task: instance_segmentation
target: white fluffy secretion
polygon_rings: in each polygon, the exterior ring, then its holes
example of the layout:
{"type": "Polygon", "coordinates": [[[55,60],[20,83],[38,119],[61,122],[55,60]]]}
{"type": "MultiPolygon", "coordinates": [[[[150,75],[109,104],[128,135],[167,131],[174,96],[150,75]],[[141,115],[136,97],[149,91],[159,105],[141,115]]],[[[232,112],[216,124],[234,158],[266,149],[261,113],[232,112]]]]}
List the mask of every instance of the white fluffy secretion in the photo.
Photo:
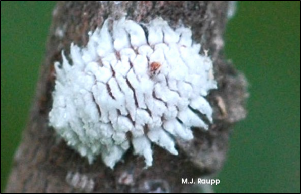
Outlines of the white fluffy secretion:
{"type": "Polygon", "coordinates": [[[90,34],[89,42],[84,49],[72,44],[70,51],[70,62],[62,53],[63,63],[55,62],[56,77],[55,88],[53,95],[53,107],[49,114],[50,124],[62,138],[82,156],[88,158],[91,163],[100,154],[105,164],[112,168],[121,159],[123,155],[132,145],[136,154],[144,157],[147,166],[151,166],[153,162],[151,141],[167,150],[173,155],[177,155],[174,138],[181,138],[185,140],[190,140],[194,137],[190,127],[196,126],[207,130],[207,124],[212,121],[212,108],[205,98],[209,90],[217,88],[216,83],[213,78],[212,67],[212,62],[208,56],[200,55],[200,44],[194,44],[191,37],[192,33],[189,28],[181,27],[174,30],[161,18],[154,19],[149,24],[141,24],[123,18],[116,21],[106,20],[101,28],[97,29],[90,34]],[[206,117],[207,122],[201,118],[206,117]]]}

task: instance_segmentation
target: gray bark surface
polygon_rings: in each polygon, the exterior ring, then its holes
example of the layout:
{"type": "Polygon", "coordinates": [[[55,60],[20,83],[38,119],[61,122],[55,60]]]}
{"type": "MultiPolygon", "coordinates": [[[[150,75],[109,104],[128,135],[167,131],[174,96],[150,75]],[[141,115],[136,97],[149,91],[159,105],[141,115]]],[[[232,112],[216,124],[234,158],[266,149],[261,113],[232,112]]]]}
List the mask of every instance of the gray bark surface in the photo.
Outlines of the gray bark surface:
{"type": "Polygon", "coordinates": [[[45,60],[41,67],[40,77],[37,88],[36,98],[32,108],[29,121],[23,135],[23,139],[15,156],[13,169],[8,183],[6,192],[39,192],[43,193],[72,192],[184,192],[193,191],[192,186],[181,184],[182,178],[194,178],[213,175],[221,169],[225,161],[228,148],[229,134],[234,123],[245,117],[246,82],[244,76],[240,73],[228,62],[224,59],[223,50],[224,46],[223,35],[227,19],[228,2],[198,1],[176,2],[150,1],[122,2],[118,3],[101,1],[103,2],[59,2],[53,13],[53,21],[50,31],[45,60]],[[194,139],[189,142],[177,141],[178,156],[173,156],[158,146],[154,146],[154,159],[153,166],[145,170],[144,158],[133,155],[132,150],[125,154],[123,162],[119,162],[112,171],[103,164],[100,158],[91,165],[66,145],[64,141],[58,139],[53,129],[48,126],[48,114],[52,105],[52,93],[54,86],[55,75],[53,66],[55,61],[61,61],[61,51],[64,50],[68,55],[71,42],[84,47],[88,40],[88,32],[102,25],[105,19],[109,17],[118,18],[122,12],[127,13],[127,18],[140,22],[147,22],[159,16],[168,21],[171,26],[176,26],[180,20],[193,31],[193,39],[197,42],[201,42],[202,50],[208,50],[214,65],[214,76],[218,83],[218,89],[211,92],[207,97],[214,110],[213,116],[214,120],[208,131],[194,129],[194,139]]]}

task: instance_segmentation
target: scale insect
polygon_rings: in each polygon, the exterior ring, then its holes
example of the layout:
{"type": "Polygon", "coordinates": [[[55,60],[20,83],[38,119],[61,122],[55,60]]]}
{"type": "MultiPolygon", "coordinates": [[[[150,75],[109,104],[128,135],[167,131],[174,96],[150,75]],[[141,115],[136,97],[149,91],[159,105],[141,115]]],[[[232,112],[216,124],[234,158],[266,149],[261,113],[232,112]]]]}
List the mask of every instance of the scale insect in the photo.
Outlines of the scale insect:
{"type": "Polygon", "coordinates": [[[192,127],[198,127],[206,130],[212,119],[212,109],[205,97],[211,90],[217,88],[216,82],[210,73],[212,69],[212,62],[209,57],[200,54],[201,45],[193,42],[191,29],[180,26],[173,29],[161,18],[156,18],[148,23],[142,25],[132,20],[128,20],[124,17],[118,20],[107,19],[102,26],[89,34],[89,40],[86,47],[80,47],[74,44],[70,45],[70,53],[67,57],[62,51],[62,61],[54,64],[56,74],[55,87],[53,94],[53,104],[49,116],[49,125],[53,127],[58,135],[71,147],[91,163],[100,155],[106,166],[113,168],[117,162],[121,161],[123,156],[132,146],[135,155],[145,157],[146,167],[152,166],[153,158],[153,143],[158,145],[174,155],[178,155],[175,138],[179,138],[189,142],[193,137],[192,127]],[[205,115],[207,119],[201,118],[198,113],[205,115]],[[130,132],[132,139],[127,138],[130,132]]]}

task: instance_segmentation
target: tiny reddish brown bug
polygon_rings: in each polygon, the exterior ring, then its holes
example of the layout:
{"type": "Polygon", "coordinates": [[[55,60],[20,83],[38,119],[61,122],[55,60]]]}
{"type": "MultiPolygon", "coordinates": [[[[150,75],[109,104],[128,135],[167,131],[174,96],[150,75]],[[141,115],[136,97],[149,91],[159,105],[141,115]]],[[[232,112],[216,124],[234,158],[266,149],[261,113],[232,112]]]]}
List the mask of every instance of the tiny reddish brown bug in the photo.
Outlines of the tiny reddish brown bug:
{"type": "Polygon", "coordinates": [[[156,73],[156,72],[161,66],[162,65],[158,62],[152,62],[150,66],[150,70],[152,74],[156,73]]]}

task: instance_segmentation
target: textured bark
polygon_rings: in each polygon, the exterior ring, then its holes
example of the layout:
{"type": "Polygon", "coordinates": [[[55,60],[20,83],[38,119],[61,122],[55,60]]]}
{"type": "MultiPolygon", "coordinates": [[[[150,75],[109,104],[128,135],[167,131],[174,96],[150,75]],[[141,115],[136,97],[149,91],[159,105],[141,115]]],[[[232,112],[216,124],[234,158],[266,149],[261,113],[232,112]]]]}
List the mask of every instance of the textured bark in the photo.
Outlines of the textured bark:
{"type": "Polygon", "coordinates": [[[181,184],[181,178],[194,178],[213,175],[221,169],[226,157],[230,130],[234,123],[245,117],[244,103],[246,96],[246,82],[243,75],[236,71],[233,66],[224,60],[223,53],[223,35],[227,19],[228,2],[191,2],[159,2],[143,1],[133,2],[105,2],[59,2],[53,13],[53,22],[50,32],[45,60],[41,68],[40,79],[38,83],[36,99],[31,112],[30,120],[23,136],[23,140],[15,156],[14,165],[7,188],[7,192],[126,192],[185,192],[193,190],[191,186],[181,184]],[[52,128],[48,127],[48,116],[52,103],[52,94],[55,78],[53,65],[55,61],[61,61],[61,51],[69,52],[71,42],[84,47],[88,40],[88,32],[102,25],[107,17],[119,18],[122,12],[126,13],[127,18],[140,22],[147,22],[159,16],[168,21],[171,26],[175,27],[181,20],[186,26],[190,26],[193,32],[193,39],[197,42],[201,42],[203,50],[209,50],[209,54],[213,60],[215,77],[218,82],[218,89],[211,92],[207,98],[215,111],[213,115],[214,121],[207,132],[197,129],[193,129],[195,138],[189,142],[177,141],[179,156],[174,156],[157,146],[154,146],[154,160],[152,168],[144,169],[144,159],[133,155],[131,150],[125,154],[123,162],[119,162],[113,170],[107,168],[99,158],[93,165],[89,165],[86,159],[82,158],[65,144],[63,140],[57,138],[52,128]]]}

